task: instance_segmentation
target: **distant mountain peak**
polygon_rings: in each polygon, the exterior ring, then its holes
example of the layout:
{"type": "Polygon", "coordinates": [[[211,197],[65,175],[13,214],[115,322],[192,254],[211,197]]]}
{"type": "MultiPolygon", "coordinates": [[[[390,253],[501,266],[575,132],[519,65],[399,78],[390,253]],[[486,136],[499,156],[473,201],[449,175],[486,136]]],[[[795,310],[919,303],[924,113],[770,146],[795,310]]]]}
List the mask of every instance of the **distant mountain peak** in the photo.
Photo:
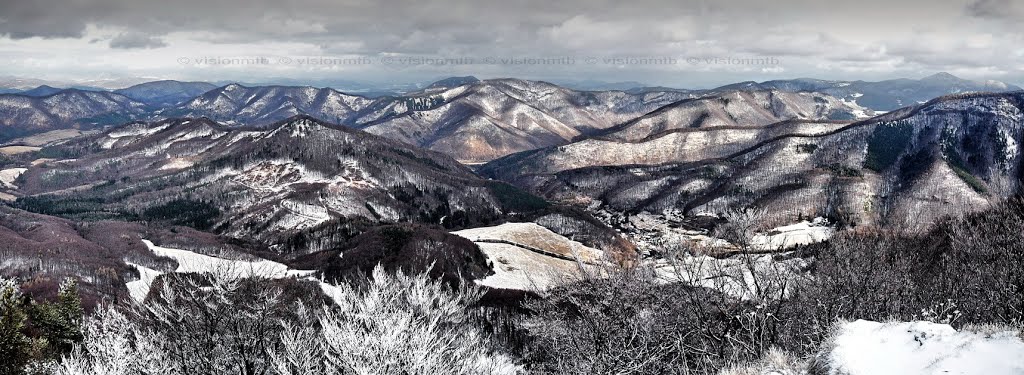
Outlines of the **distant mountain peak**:
{"type": "Polygon", "coordinates": [[[24,91],[18,94],[29,96],[38,97],[43,97],[52,95],[57,93],[63,91],[63,89],[44,84],[29,90],[24,91]]]}
{"type": "Polygon", "coordinates": [[[935,74],[928,76],[922,79],[928,81],[962,81],[963,79],[947,72],[940,72],[935,74]]]}
{"type": "Polygon", "coordinates": [[[451,88],[474,83],[481,82],[478,78],[474,76],[454,76],[452,77],[446,78],[435,82],[429,85],[426,89],[439,88],[451,88]]]}

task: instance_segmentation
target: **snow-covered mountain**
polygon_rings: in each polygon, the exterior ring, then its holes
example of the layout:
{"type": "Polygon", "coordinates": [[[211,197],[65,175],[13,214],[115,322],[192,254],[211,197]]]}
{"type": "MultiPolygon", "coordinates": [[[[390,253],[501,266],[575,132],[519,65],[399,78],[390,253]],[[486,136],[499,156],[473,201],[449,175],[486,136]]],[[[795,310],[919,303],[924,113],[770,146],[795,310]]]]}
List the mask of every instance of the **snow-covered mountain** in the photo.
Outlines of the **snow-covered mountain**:
{"type": "Polygon", "coordinates": [[[1024,94],[1012,94],[976,94],[941,97],[930,102],[849,125],[792,121],[761,129],[699,129],[636,142],[590,139],[565,146],[514,155],[490,163],[479,169],[486,175],[512,181],[554,201],[575,201],[619,211],[665,214],[722,214],[731,209],[754,206],[767,208],[770,215],[765,220],[775,224],[796,222],[801,217],[827,217],[854,225],[890,224],[919,229],[945,215],[980,210],[1020,192],[1022,151],[1019,146],[1024,138],[1024,94]]]}
{"type": "Polygon", "coordinates": [[[281,252],[320,250],[381,223],[420,222],[451,228],[461,228],[516,217],[546,208],[549,204],[504,183],[479,178],[472,171],[447,156],[349,128],[327,124],[307,116],[300,116],[263,128],[232,128],[206,119],[172,120],[149,124],[133,124],[73,141],[61,147],[77,159],[30,167],[21,177],[24,182],[16,193],[26,195],[53,194],[53,202],[42,202],[45,207],[84,201],[103,202],[85,211],[95,215],[117,212],[150,216],[162,213],[175,217],[203,213],[204,217],[187,219],[190,225],[207,228],[232,237],[257,240],[281,252]]]}
{"type": "Polygon", "coordinates": [[[107,92],[84,91],[75,89],[67,89],[44,97],[36,97],[14,94],[0,94],[0,141],[22,135],[63,128],[96,126],[130,121],[131,116],[142,113],[144,104],[118,94],[107,92]]]}
{"type": "Polygon", "coordinates": [[[577,136],[609,127],[659,107],[692,96],[687,94],[655,92],[640,94],[629,94],[622,92],[578,92],[544,82],[507,79],[480,81],[462,77],[443,82],[426,90],[397,97],[367,98],[331,90],[308,87],[250,87],[230,85],[208,92],[176,108],[164,111],[164,115],[197,117],[204,116],[229,125],[258,125],[273,122],[299,114],[305,114],[327,121],[365,130],[369,132],[448,154],[466,162],[481,162],[512,153],[566,142],[577,136]]]}
{"type": "Polygon", "coordinates": [[[1000,92],[1021,91],[1020,87],[993,80],[981,81],[966,80],[947,73],[938,73],[918,80],[910,79],[897,79],[874,82],[860,81],[844,81],[809,79],[780,80],[761,82],[742,82],[721,87],[713,91],[732,90],[747,90],[770,89],[796,92],[805,91],[821,92],[877,111],[888,111],[919,104],[940,96],[971,92],[1000,92]]]}
{"type": "Polygon", "coordinates": [[[218,87],[213,84],[205,82],[184,82],[169,80],[163,80],[144,83],[121,89],[114,90],[114,92],[144,103],[157,106],[166,105],[174,105],[193,98],[218,87]]]}
{"type": "Polygon", "coordinates": [[[588,92],[571,90],[545,82],[508,79],[483,81],[442,91],[378,102],[350,123],[367,131],[451,155],[464,162],[474,163],[487,161],[516,152],[566,143],[574,138],[610,127],[670,103],[689,98],[690,94],[670,92],[654,92],[642,94],[630,94],[620,91],[588,92]]]}
{"type": "Polygon", "coordinates": [[[870,117],[874,112],[830,96],[818,93],[801,92],[797,93],[774,90],[760,91],[730,91],[672,103],[644,115],[599,132],[596,136],[603,138],[619,140],[637,141],[683,129],[733,127],[757,127],[788,120],[847,120],[870,117]]]}
{"type": "Polygon", "coordinates": [[[553,173],[575,168],[618,165],[655,165],[667,163],[695,161],[725,156],[771,138],[789,134],[822,134],[849,124],[849,119],[869,114],[873,112],[820,93],[772,91],[737,91],[674,102],[638,117],[567,144],[511,155],[482,167],[485,173],[500,175],[535,174],[553,173]]]}
{"type": "Polygon", "coordinates": [[[256,126],[269,124],[302,114],[308,115],[333,123],[343,123],[356,112],[368,106],[374,100],[359,96],[346,94],[329,88],[300,87],[296,86],[272,86],[250,87],[237,84],[230,84],[207,92],[174,108],[163,111],[161,115],[173,117],[206,117],[230,125],[256,126]]]}

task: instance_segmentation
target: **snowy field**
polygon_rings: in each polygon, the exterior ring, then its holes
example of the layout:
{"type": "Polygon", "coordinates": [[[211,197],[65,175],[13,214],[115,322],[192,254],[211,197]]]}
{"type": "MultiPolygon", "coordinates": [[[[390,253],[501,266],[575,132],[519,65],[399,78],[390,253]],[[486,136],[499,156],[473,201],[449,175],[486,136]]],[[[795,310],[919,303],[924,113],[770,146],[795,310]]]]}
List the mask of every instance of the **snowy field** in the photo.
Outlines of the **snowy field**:
{"type": "Polygon", "coordinates": [[[859,320],[841,324],[838,334],[834,340],[834,348],[825,356],[830,368],[829,375],[1015,375],[1024,374],[1024,344],[1018,331],[1000,331],[980,333],[963,330],[958,331],[948,325],[921,321],[886,323],[859,320]]]}
{"type": "Polygon", "coordinates": [[[587,263],[601,262],[603,252],[557,234],[535,223],[508,223],[497,226],[469,229],[452,233],[476,242],[492,266],[494,274],[476,282],[480,285],[495,288],[522,290],[543,290],[579,279],[582,271],[594,273],[599,267],[547,255],[511,244],[487,242],[498,240],[524,245],[548,252],[577,259],[587,263]]]}
{"type": "Polygon", "coordinates": [[[835,231],[824,218],[819,217],[809,222],[805,221],[790,225],[775,228],[765,233],[755,235],[751,240],[750,244],[754,249],[764,251],[774,251],[786,249],[799,245],[803,245],[825,241],[832,237],[835,231]]]}
{"type": "MultiPolygon", "coordinates": [[[[190,251],[157,246],[148,240],[141,240],[156,255],[174,259],[179,264],[174,273],[226,273],[232,276],[243,278],[253,277],[268,278],[310,277],[315,271],[294,270],[281,263],[266,260],[254,261],[231,260],[194,253],[190,251]]],[[[140,279],[126,283],[129,293],[135,301],[142,301],[149,292],[151,286],[156,277],[164,273],[160,271],[148,268],[140,265],[129,263],[140,271],[140,279]]]]}
{"type": "Polygon", "coordinates": [[[0,170],[0,183],[3,187],[11,189],[15,189],[19,188],[13,182],[23,173],[28,169],[26,168],[11,168],[9,169],[0,170]]]}

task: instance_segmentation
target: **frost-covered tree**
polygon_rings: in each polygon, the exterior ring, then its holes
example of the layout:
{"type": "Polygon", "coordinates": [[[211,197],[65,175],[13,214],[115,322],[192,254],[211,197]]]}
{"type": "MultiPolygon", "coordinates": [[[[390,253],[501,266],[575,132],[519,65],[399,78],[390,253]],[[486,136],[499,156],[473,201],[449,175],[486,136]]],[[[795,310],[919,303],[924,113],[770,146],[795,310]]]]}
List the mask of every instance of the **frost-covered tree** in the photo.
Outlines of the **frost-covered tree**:
{"type": "Polygon", "coordinates": [[[424,275],[409,276],[402,273],[388,274],[378,265],[372,273],[372,281],[360,289],[343,284],[335,295],[338,309],[326,309],[320,320],[325,348],[325,365],[331,373],[379,374],[407,373],[416,374],[507,374],[519,372],[519,368],[506,356],[494,353],[484,333],[474,325],[466,307],[477,302],[482,295],[478,289],[466,287],[453,289],[424,275]]]}
{"type": "Polygon", "coordinates": [[[237,278],[235,273],[226,270],[209,275],[174,275],[163,279],[163,287],[155,297],[122,313],[108,308],[102,309],[87,321],[85,343],[62,363],[60,374],[269,374],[266,351],[276,345],[279,328],[279,322],[287,312],[280,298],[281,288],[265,286],[266,280],[237,278]]]}
{"type": "Polygon", "coordinates": [[[518,374],[522,370],[510,358],[495,351],[486,335],[474,323],[466,308],[480,299],[481,292],[474,288],[465,287],[454,289],[425,275],[388,274],[379,266],[372,271],[372,280],[363,285],[339,285],[331,294],[337,306],[325,306],[315,321],[310,313],[300,306],[298,325],[286,324],[282,334],[281,351],[273,355],[275,372],[282,375],[305,374],[518,374]]]}
{"type": "Polygon", "coordinates": [[[379,265],[372,273],[373,280],[364,284],[327,286],[335,303],[307,307],[308,301],[286,301],[284,288],[267,280],[238,278],[228,271],[211,275],[179,275],[163,281],[161,292],[144,303],[121,312],[111,308],[102,308],[85,322],[85,342],[62,362],[57,373],[61,375],[94,374],[279,374],[283,375],[350,374],[510,374],[521,372],[521,368],[508,357],[496,351],[487,335],[475,325],[467,308],[481,297],[481,291],[467,287],[454,289],[425,275],[388,274],[379,265]]]}

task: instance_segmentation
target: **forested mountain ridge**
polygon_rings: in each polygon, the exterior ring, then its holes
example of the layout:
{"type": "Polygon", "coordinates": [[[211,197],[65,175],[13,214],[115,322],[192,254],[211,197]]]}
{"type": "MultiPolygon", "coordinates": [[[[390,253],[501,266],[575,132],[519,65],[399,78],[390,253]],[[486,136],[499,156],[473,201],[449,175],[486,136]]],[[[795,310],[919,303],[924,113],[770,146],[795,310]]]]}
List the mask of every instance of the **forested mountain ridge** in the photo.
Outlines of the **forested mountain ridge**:
{"type": "MultiPolygon", "coordinates": [[[[331,125],[307,116],[299,116],[261,128],[230,128],[207,119],[180,119],[132,124],[56,146],[57,150],[70,158],[29,167],[20,178],[19,200],[15,204],[34,211],[84,219],[110,218],[158,220],[186,225],[261,242],[280,252],[312,252],[332,247],[377,224],[412,222],[426,223],[445,228],[461,228],[517,218],[521,220],[550,216],[548,203],[502,182],[481,179],[468,168],[444,155],[342,126],[331,125]]],[[[606,245],[615,242],[613,233],[603,233],[606,245]]]]}
{"type": "Polygon", "coordinates": [[[774,223],[792,222],[800,217],[824,216],[854,224],[880,225],[884,223],[922,229],[941,216],[979,210],[1017,194],[1021,185],[1021,154],[1023,93],[969,94],[940,97],[930,102],[848,125],[832,125],[813,131],[802,131],[790,123],[788,130],[777,134],[744,135],[743,130],[725,129],[715,138],[705,134],[696,145],[692,134],[681,138],[669,138],[672,134],[635,143],[625,143],[619,152],[614,141],[607,144],[578,142],[591,150],[602,149],[603,156],[590,166],[576,164],[580,158],[553,159],[560,153],[570,153],[568,146],[514,155],[481,167],[482,173],[516,183],[551,200],[581,201],[619,211],[694,214],[702,212],[720,214],[731,209],[753,206],[769,208],[774,223]],[[631,155],[664,155],[640,161],[631,155]],[[692,147],[697,150],[681,153],[680,147],[692,147]]]}

